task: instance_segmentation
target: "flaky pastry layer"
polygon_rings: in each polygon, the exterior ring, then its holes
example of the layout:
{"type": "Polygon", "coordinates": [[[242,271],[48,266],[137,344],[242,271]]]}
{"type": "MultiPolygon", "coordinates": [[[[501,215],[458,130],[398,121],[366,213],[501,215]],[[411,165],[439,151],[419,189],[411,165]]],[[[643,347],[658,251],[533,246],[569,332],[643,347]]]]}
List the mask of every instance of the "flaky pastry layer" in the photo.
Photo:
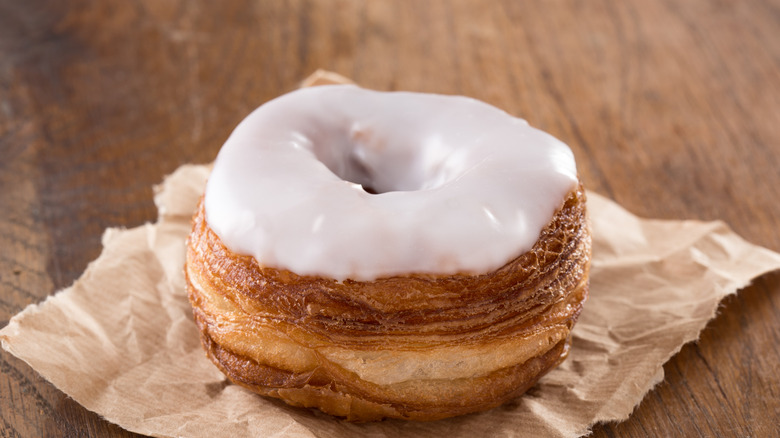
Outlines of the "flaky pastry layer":
{"type": "Polygon", "coordinates": [[[587,296],[591,245],[582,186],[569,195],[532,249],[497,270],[483,275],[447,275],[411,274],[364,282],[297,275],[291,272],[262,266],[252,257],[231,253],[207,224],[202,202],[193,220],[193,229],[187,245],[186,273],[189,296],[207,355],[232,381],[264,395],[279,398],[294,406],[317,407],[327,413],[358,422],[388,418],[432,420],[493,408],[523,393],[548,371],[564,360],[568,352],[569,334],[587,296]]]}

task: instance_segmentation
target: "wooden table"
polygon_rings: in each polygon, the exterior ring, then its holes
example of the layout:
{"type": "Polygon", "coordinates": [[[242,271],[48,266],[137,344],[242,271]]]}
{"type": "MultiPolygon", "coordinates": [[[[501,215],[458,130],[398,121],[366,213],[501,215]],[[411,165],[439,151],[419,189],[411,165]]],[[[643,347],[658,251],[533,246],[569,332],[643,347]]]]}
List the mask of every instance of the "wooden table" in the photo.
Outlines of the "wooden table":
{"type": "MultiPolygon", "coordinates": [[[[183,163],[211,161],[234,126],[255,106],[292,88],[317,68],[333,69],[370,88],[466,94],[499,106],[562,139],[573,148],[586,187],[610,197],[640,216],[675,219],[723,220],[748,240],[780,251],[780,1],[566,1],[292,1],[216,2],[194,1],[0,1],[0,327],[21,309],[72,283],[101,251],[100,237],[105,227],[133,227],[156,218],[151,187],[183,163]]],[[[698,343],[687,345],[665,365],[665,381],[648,394],[628,421],[595,426],[594,436],[777,436],[780,413],[780,272],[763,276],[724,303],[717,317],[706,327],[698,343]]],[[[54,388],[21,361],[4,352],[0,354],[0,436],[132,436],[91,413],[54,388]]]]}

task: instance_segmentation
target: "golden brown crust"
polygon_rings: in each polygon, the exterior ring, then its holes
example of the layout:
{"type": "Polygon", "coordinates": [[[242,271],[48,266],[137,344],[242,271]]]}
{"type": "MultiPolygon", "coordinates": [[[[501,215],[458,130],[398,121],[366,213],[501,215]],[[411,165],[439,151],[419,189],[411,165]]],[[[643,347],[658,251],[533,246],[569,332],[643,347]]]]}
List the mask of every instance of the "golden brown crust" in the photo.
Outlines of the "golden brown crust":
{"type": "Polygon", "coordinates": [[[522,394],[544,374],[564,360],[568,351],[568,335],[587,297],[590,256],[590,237],[587,224],[584,189],[580,186],[569,195],[532,249],[495,271],[482,275],[437,275],[417,274],[384,278],[369,282],[345,281],[298,275],[291,272],[260,266],[254,258],[232,253],[208,226],[202,204],[193,220],[193,231],[188,241],[186,271],[189,296],[208,356],[234,382],[267,396],[278,397],[293,405],[312,407],[358,422],[386,418],[431,420],[489,409],[522,394]]]}

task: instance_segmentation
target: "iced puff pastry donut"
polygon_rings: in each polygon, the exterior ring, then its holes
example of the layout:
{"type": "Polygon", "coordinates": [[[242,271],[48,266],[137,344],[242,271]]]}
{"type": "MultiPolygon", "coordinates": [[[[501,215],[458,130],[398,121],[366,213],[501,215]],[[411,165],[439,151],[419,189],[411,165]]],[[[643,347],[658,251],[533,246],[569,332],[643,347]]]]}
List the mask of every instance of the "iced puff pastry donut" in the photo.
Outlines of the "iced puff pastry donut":
{"type": "Polygon", "coordinates": [[[569,334],[587,296],[590,244],[584,194],[570,149],[558,140],[489,105],[464,97],[397,92],[383,93],[340,84],[302,89],[263,104],[238,126],[220,151],[195,217],[187,248],[186,272],[189,296],[207,355],[235,383],[296,406],[316,407],[327,413],[359,422],[384,418],[433,420],[492,408],[520,395],[568,355],[569,334]]]}

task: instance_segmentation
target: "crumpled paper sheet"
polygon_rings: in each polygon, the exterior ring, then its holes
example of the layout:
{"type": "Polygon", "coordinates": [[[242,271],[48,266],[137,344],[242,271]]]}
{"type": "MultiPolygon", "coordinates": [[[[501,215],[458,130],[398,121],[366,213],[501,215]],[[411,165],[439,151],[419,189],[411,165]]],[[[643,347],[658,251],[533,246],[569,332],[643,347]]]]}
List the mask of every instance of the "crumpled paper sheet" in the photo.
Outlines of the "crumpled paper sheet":
{"type": "Polygon", "coordinates": [[[127,230],[108,229],[103,236],[104,250],[73,286],[17,314],[0,333],[2,347],[23,360],[80,404],[130,431],[156,436],[393,437],[527,436],[574,437],[584,435],[595,422],[626,419],[648,391],[663,378],[663,364],[686,343],[697,339],[700,331],[714,315],[720,300],[764,273],[780,268],[780,255],[746,242],[720,222],[642,220],[596,193],[588,193],[593,235],[593,255],[589,301],[572,333],[574,342],[568,359],[521,398],[490,411],[435,422],[419,423],[393,420],[366,424],[349,424],[313,410],[293,408],[275,400],[266,399],[230,383],[204,355],[186,296],[183,274],[185,241],[190,229],[190,219],[209,173],[209,166],[186,165],[177,170],[157,188],[158,222],[127,230]]]}

